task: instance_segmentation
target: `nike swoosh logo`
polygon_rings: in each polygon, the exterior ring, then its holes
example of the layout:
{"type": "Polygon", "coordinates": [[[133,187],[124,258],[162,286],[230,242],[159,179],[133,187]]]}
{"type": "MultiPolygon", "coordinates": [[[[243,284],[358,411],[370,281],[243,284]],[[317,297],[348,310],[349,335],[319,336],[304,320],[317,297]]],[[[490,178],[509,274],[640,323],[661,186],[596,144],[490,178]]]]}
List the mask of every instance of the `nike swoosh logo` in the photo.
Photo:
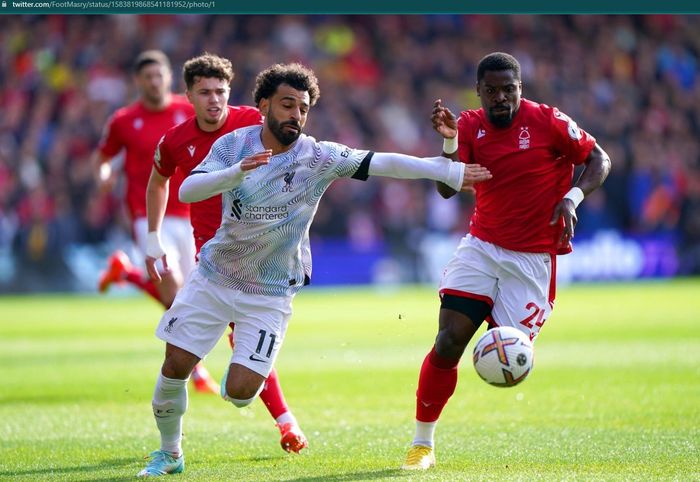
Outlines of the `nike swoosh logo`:
{"type": "Polygon", "coordinates": [[[261,358],[260,358],[253,354],[252,353],[249,357],[250,360],[253,361],[257,362],[261,362],[266,363],[264,362],[268,361],[261,358]]]}

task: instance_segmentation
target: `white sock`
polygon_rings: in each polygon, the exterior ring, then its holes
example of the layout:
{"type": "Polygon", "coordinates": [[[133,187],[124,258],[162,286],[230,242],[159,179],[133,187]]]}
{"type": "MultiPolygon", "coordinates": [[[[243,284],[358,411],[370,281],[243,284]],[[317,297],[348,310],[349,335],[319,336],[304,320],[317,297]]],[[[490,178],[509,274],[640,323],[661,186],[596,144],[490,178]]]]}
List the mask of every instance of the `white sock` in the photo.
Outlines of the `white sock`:
{"type": "Polygon", "coordinates": [[[182,448],[181,444],[182,436],[182,419],[187,407],[188,400],[187,395],[187,380],[171,379],[159,374],[153,396],[152,405],[156,423],[161,435],[161,445],[160,449],[178,456],[182,455],[182,448]]]}
{"type": "Polygon", "coordinates": [[[413,445],[420,445],[429,447],[434,448],[434,435],[437,423],[438,422],[423,422],[416,420],[416,433],[413,441],[413,445]]]}
{"type": "Polygon", "coordinates": [[[291,423],[296,426],[298,426],[298,423],[296,419],[293,414],[289,411],[288,411],[276,418],[276,422],[280,425],[282,425],[286,423],[291,423]]]}

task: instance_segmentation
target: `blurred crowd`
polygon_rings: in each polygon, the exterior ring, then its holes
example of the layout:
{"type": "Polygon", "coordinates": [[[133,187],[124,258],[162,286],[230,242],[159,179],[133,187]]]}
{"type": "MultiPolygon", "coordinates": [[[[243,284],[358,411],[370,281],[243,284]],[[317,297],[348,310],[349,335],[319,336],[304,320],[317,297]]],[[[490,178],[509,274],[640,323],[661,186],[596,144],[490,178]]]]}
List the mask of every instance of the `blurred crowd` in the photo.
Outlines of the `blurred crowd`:
{"type": "MultiPolygon", "coordinates": [[[[599,140],[613,160],[613,170],[604,188],[591,195],[579,208],[579,237],[607,228],[630,234],[670,236],[677,244],[682,273],[700,273],[700,16],[530,16],[373,15],[369,16],[119,16],[0,16],[0,253],[9,253],[26,274],[24,282],[40,289],[44,272],[66,270],[62,254],[70,245],[104,245],[125,224],[118,191],[103,194],[96,189],[89,159],[110,113],[137,97],[129,73],[134,56],[146,48],[160,48],[170,56],[176,76],[175,91],[185,90],[179,70],[186,59],[207,51],[231,58],[236,72],[230,103],[250,105],[255,74],[272,63],[299,61],[315,69],[320,81],[321,99],[310,115],[305,132],[321,140],[333,140],[353,147],[436,156],[442,144],[428,121],[433,101],[439,98],[455,112],[480,106],[474,90],[477,60],[491,51],[508,51],[521,62],[525,97],[559,107],[599,140]]],[[[430,183],[372,179],[366,183],[341,180],[331,188],[321,204],[311,233],[317,242],[344,237],[359,248],[381,242],[409,268],[408,279],[419,279],[416,248],[427,233],[464,233],[473,205],[468,195],[450,202],[439,199],[430,183]]]]}

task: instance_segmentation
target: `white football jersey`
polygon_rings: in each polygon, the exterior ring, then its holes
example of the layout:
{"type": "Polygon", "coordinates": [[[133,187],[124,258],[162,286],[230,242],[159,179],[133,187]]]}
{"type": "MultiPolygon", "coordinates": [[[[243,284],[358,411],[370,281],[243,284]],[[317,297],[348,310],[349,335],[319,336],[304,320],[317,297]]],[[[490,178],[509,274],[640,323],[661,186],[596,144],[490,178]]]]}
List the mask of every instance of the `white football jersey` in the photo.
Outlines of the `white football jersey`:
{"type": "MultiPolygon", "coordinates": [[[[246,172],[242,183],[234,189],[223,193],[222,222],[215,236],[203,246],[199,258],[199,271],[210,281],[248,293],[275,296],[285,296],[293,294],[305,284],[306,277],[310,278],[312,265],[309,241],[309,229],[322,195],[334,180],[345,176],[365,180],[372,155],[371,151],[353,149],[341,144],[330,142],[318,142],[312,137],[302,134],[289,151],[271,157],[269,164],[246,172]]],[[[217,139],[207,157],[191,172],[210,172],[227,168],[254,154],[265,150],[260,140],[262,126],[252,126],[236,130],[217,139]]]]}

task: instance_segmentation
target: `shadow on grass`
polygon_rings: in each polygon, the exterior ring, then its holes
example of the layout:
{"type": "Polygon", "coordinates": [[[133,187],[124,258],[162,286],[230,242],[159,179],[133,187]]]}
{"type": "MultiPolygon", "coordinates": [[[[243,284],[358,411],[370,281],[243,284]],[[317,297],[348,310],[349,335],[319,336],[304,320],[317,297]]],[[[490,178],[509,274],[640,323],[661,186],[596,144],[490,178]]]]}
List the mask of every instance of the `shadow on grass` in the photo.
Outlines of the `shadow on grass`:
{"type": "Polygon", "coordinates": [[[385,470],[369,471],[340,474],[339,475],[327,474],[315,477],[302,477],[291,479],[286,479],[286,482],[325,482],[329,481],[333,482],[350,481],[369,480],[391,478],[399,478],[411,475],[406,472],[398,469],[383,469],[385,470]]]}
{"type": "MultiPolygon", "coordinates": [[[[20,476],[36,476],[37,480],[42,480],[42,475],[50,475],[73,474],[87,473],[104,470],[112,470],[116,468],[131,465],[135,462],[133,458],[118,458],[116,459],[107,459],[95,464],[87,465],[71,466],[39,468],[23,470],[12,470],[0,471],[0,479],[5,477],[20,476]]],[[[105,476],[104,478],[97,478],[91,480],[112,480],[114,481],[134,479],[134,475],[122,477],[105,476]]]]}

